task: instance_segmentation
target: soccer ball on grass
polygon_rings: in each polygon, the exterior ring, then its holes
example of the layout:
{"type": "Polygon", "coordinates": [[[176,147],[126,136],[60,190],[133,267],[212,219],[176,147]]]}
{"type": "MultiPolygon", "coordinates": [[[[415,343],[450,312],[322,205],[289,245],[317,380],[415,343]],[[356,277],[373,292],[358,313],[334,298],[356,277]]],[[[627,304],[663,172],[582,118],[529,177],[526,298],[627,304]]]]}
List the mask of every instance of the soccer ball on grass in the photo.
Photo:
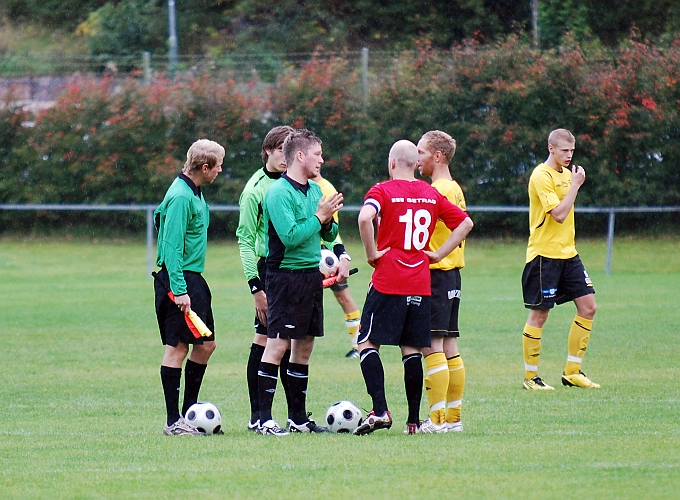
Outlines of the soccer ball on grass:
{"type": "Polygon", "coordinates": [[[221,414],[214,404],[207,402],[200,402],[192,405],[187,411],[185,417],[185,421],[207,435],[211,435],[219,432],[221,428],[222,420],[221,414]]]}
{"type": "Polygon", "coordinates": [[[339,262],[338,257],[330,250],[324,248],[321,251],[321,258],[319,264],[319,269],[326,279],[327,278],[333,276],[337,273],[339,262]]]}
{"type": "Polygon", "coordinates": [[[326,415],[326,422],[331,432],[340,433],[353,433],[360,424],[362,420],[362,413],[360,409],[350,401],[339,401],[330,406],[326,415]]]}

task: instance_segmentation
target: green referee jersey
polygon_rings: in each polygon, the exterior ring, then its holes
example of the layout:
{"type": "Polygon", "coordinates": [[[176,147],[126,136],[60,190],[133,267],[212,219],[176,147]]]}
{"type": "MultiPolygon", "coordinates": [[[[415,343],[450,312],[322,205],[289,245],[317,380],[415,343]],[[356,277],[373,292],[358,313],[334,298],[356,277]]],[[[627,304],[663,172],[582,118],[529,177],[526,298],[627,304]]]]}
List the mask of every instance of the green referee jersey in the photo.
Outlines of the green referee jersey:
{"type": "Polygon", "coordinates": [[[182,271],[192,271],[200,273],[204,272],[207,241],[207,232],[209,224],[209,208],[203,197],[200,188],[196,186],[190,178],[181,173],[169,187],[162,202],[153,214],[158,236],[156,264],[160,267],[164,264],[168,270],[171,290],[176,295],[182,295],[187,293],[186,285],[182,271]]]}
{"type": "Polygon", "coordinates": [[[243,270],[247,280],[259,280],[257,265],[259,259],[266,256],[265,236],[266,232],[264,221],[264,211],[263,206],[265,195],[272,184],[281,176],[281,172],[270,172],[264,167],[252,175],[244,188],[239,200],[239,223],[236,233],[243,270]]]}
{"type": "Polygon", "coordinates": [[[267,252],[267,268],[272,269],[287,269],[294,270],[317,268],[320,258],[320,250],[319,237],[330,245],[338,234],[338,224],[333,220],[328,231],[323,230],[320,221],[315,215],[322,193],[318,184],[311,180],[303,185],[284,175],[271,186],[265,197],[264,216],[267,233],[266,238],[267,252]]]}

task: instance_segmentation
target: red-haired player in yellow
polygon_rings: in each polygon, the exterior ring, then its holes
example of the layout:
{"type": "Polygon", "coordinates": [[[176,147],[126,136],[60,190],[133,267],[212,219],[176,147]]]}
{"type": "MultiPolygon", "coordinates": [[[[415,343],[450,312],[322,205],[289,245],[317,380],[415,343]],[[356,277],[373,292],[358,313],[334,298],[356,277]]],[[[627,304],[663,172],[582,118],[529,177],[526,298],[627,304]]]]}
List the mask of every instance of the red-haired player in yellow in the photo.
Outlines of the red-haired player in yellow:
{"type": "MultiPolygon", "coordinates": [[[[463,430],[461,419],[462,398],[465,384],[465,368],[457,344],[459,335],[458,318],[461,294],[461,279],[460,270],[465,266],[464,257],[465,240],[452,252],[438,263],[430,265],[432,288],[431,316],[432,320],[431,327],[432,338],[431,347],[423,348],[426,367],[425,387],[430,409],[429,418],[420,425],[418,432],[430,433],[458,432],[463,430]]],[[[438,130],[426,132],[417,144],[418,154],[418,167],[421,174],[431,178],[433,187],[462,210],[466,210],[464,195],[459,185],[452,177],[449,165],[456,151],[456,142],[450,135],[438,130]]],[[[441,247],[451,233],[442,221],[438,221],[428,247],[433,251],[441,247]]]]}

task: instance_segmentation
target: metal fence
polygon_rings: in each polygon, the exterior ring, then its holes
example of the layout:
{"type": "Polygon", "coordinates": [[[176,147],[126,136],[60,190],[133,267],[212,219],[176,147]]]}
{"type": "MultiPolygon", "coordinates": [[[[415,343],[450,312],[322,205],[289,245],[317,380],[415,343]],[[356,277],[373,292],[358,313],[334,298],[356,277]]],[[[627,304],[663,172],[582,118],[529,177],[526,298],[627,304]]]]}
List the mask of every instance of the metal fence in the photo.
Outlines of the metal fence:
{"type": "MultiPolygon", "coordinates": [[[[146,238],[147,260],[147,275],[153,270],[155,258],[155,248],[153,213],[158,205],[106,205],[84,204],[0,204],[0,210],[17,211],[127,211],[146,212],[146,238]]],[[[575,207],[575,213],[606,214],[608,218],[607,233],[607,248],[605,268],[605,275],[611,275],[611,269],[615,227],[615,217],[617,213],[661,213],[680,212],[680,206],[660,206],[658,207],[575,207]]],[[[528,213],[528,207],[508,206],[476,206],[472,205],[467,207],[468,213],[512,213],[523,212],[528,213]]],[[[211,212],[239,212],[239,205],[210,205],[211,212]]],[[[342,212],[359,212],[361,205],[351,205],[343,207],[342,212]]]]}

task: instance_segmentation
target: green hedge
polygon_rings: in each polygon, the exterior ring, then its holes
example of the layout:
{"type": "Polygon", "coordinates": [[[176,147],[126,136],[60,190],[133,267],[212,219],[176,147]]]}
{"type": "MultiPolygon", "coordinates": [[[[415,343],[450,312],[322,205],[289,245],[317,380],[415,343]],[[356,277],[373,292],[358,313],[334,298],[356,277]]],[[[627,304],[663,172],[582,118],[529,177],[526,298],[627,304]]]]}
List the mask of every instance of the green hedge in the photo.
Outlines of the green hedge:
{"type": "MultiPolygon", "coordinates": [[[[51,109],[36,116],[32,128],[20,125],[30,119],[8,99],[0,113],[0,196],[4,203],[157,203],[183,163],[187,146],[202,136],[222,142],[227,151],[224,174],[207,193],[212,204],[237,204],[239,192],[253,171],[261,166],[259,154],[262,138],[271,127],[284,123],[315,130],[324,141],[325,175],[345,194],[347,204],[358,204],[371,184],[386,178],[386,158],[391,143],[404,137],[416,141],[424,131],[435,128],[447,131],[459,141],[453,167],[471,205],[527,205],[526,186],[532,168],[547,157],[546,135],[557,126],[571,129],[578,139],[574,162],[585,166],[588,178],[577,200],[580,206],[680,205],[680,40],[661,49],[632,41],[615,54],[584,54],[577,46],[556,52],[539,52],[515,38],[495,46],[464,46],[445,53],[424,48],[417,53],[397,54],[391,70],[372,75],[368,106],[364,109],[358,71],[345,60],[320,54],[302,67],[285,70],[273,85],[254,80],[248,85],[198,74],[188,82],[158,79],[147,88],[135,80],[73,83],[51,109]]],[[[488,215],[481,219],[486,226],[510,233],[524,229],[525,218],[488,215]]],[[[17,217],[4,215],[3,229],[17,224],[17,217]]],[[[21,219],[22,227],[35,217],[21,219]]]]}

